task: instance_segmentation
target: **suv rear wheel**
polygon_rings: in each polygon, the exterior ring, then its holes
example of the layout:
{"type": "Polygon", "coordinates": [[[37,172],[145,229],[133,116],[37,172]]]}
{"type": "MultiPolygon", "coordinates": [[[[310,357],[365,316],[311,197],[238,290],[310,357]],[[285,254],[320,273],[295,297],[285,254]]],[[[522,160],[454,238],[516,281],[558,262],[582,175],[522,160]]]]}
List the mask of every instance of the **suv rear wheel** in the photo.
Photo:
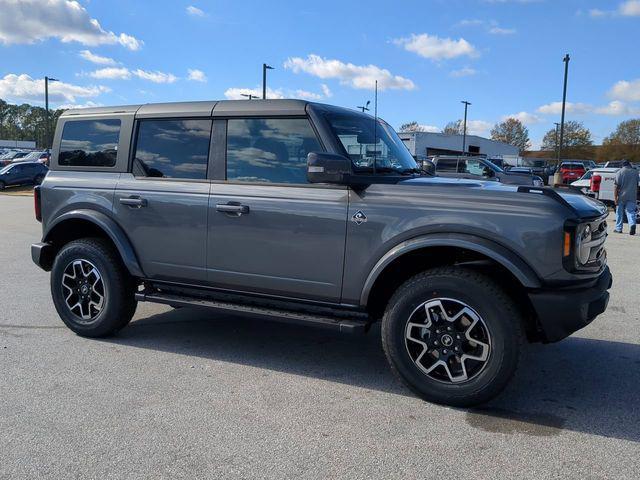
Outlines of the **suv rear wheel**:
{"type": "Polygon", "coordinates": [[[426,271],[411,278],[398,289],[390,301],[382,322],[382,339],[385,352],[393,370],[410,389],[426,400],[458,407],[466,407],[484,403],[502,391],[516,370],[523,336],[522,318],[514,303],[494,281],[479,273],[459,267],[445,267],[426,271]]]}
{"type": "Polygon", "coordinates": [[[134,283],[113,247],[106,240],[88,238],[70,242],[61,249],[54,262],[51,274],[51,291],[56,310],[66,325],[78,335],[90,337],[100,337],[112,334],[126,326],[132,318],[136,308],[134,283]]]}

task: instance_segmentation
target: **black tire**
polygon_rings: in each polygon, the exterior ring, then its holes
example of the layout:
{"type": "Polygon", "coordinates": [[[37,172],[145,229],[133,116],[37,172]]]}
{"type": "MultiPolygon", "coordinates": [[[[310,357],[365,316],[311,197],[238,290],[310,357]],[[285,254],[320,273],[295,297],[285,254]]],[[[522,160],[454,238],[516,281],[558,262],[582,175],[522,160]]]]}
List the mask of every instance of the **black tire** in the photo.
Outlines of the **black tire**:
{"type": "MultiPolygon", "coordinates": [[[[382,321],[382,340],[385,353],[393,371],[414,392],[427,401],[458,407],[470,407],[486,402],[501,392],[512,377],[517,367],[523,336],[523,323],[522,316],[513,301],[497,284],[487,277],[471,270],[458,267],[442,267],[423,272],[406,281],[392,296],[382,321]],[[483,362],[466,359],[460,360],[464,355],[454,356],[452,351],[443,350],[444,339],[449,344],[450,338],[439,337],[435,329],[438,324],[455,325],[435,316],[428,337],[425,329],[407,326],[410,318],[415,319],[412,315],[423,315],[430,321],[422,306],[425,302],[444,298],[440,305],[454,305],[453,310],[464,303],[481,319],[476,324],[480,331],[468,334],[474,336],[487,330],[485,345],[466,340],[467,331],[460,331],[455,342],[467,342],[454,345],[461,352],[469,348],[481,349],[482,354],[487,344],[488,358],[483,362]],[[469,379],[462,381],[457,380],[466,377],[450,374],[463,364],[468,367],[461,370],[469,379]],[[420,349],[424,355],[417,359],[421,366],[414,362],[410,350],[420,349]],[[453,368],[438,366],[430,373],[424,373],[441,359],[453,368]],[[406,340],[407,336],[425,339],[424,346],[412,339],[406,340]],[[467,375],[473,368],[477,369],[475,375],[467,375]],[[423,358],[432,364],[425,366],[423,358]],[[438,374],[444,378],[432,378],[438,374]],[[456,382],[450,381],[455,376],[456,382]]],[[[463,314],[460,321],[467,322],[463,314]]]]}
{"type": "Polygon", "coordinates": [[[64,323],[76,334],[87,337],[104,337],[115,333],[126,326],[134,315],[137,304],[135,297],[135,283],[125,268],[117,252],[108,241],[96,238],[85,238],[68,243],[60,250],[55,259],[51,273],[51,288],[53,301],[57,311],[64,323]],[[89,284],[99,283],[92,288],[100,291],[96,294],[90,293],[87,301],[82,302],[80,294],[82,285],[73,285],[84,280],[89,284]],[[72,310],[65,297],[75,290],[69,302],[83,305],[72,310]],[[95,301],[96,296],[103,296],[99,310],[88,302],[95,301]],[[89,277],[83,276],[83,271],[91,270],[93,266],[98,274],[92,273],[89,277]],[[74,279],[69,275],[63,278],[66,270],[79,280],[74,279]],[[84,312],[91,317],[83,320],[81,316],[84,312]],[[94,280],[99,278],[101,283],[94,280]]]}

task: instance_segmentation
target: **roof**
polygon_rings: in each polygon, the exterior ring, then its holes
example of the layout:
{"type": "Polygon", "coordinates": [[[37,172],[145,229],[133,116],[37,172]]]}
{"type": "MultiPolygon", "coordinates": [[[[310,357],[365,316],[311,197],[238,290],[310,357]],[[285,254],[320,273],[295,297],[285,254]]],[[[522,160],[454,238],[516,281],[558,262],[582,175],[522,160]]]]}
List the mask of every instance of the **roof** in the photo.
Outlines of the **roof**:
{"type": "Polygon", "coordinates": [[[209,101],[160,103],[74,109],[68,110],[63,113],[61,117],[81,115],[100,115],[126,113],[135,114],[141,117],[150,116],[156,117],[165,116],[217,116],[274,115],[304,115],[309,102],[304,100],[290,99],[273,99],[257,100],[231,100],[209,101]]]}

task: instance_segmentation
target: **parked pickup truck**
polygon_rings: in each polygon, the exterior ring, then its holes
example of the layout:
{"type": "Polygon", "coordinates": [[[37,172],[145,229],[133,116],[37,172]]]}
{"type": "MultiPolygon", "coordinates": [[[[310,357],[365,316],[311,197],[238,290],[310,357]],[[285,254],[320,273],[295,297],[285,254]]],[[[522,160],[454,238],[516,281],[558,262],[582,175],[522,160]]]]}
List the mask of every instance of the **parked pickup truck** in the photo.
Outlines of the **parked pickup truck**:
{"type": "Polygon", "coordinates": [[[556,342],[588,324],[606,309],[612,279],[606,262],[606,207],[582,194],[478,180],[426,176],[388,123],[360,112],[295,99],[172,103],[68,110],[60,116],[55,133],[50,171],[34,195],[35,215],[42,223],[42,241],[31,246],[33,262],[51,273],[51,296],[62,321],[79,336],[100,337],[116,333],[130,322],[138,302],[155,302],[178,307],[196,306],[324,327],[346,332],[365,332],[380,320],[382,345],[393,371],[421,398],[450,405],[469,406],[487,401],[503,389],[515,371],[523,341],[556,342]]]}
{"type": "Polygon", "coordinates": [[[463,178],[481,180],[492,180],[507,184],[520,185],[530,185],[538,187],[544,186],[544,182],[542,178],[529,172],[516,172],[506,171],[484,158],[480,157],[458,156],[436,156],[427,162],[427,169],[434,171],[436,175],[451,178],[463,178]]]}
{"type": "MultiPolygon", "coordinates": [[[[591,170],[592,174],[590,178],[589,190],[585,193],[599,200],[607,205],[613,206],[614,204],[615,176],[619,168],[600,168],[591,170]]],[[[638,201],[640,206],[640,189],[639,187],[638,201]]]]}

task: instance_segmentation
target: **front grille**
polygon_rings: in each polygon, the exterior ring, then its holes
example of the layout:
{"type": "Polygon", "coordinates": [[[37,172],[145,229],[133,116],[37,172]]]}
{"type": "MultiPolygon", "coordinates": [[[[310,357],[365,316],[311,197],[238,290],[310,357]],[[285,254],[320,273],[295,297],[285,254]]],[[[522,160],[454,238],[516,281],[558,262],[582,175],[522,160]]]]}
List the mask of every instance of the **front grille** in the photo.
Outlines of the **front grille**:
{"type": "Polygon", "coordinates": [[[583,244],[583,248],[590,248],[589,253],[588,262],[583,266],[588,269],[598,269],[603,268],[606,264],[606,255],[605,242],[608,235],[607,228],[606,215],[589,223],[592,233],[592,237],[590,241],[583,244]]]}

